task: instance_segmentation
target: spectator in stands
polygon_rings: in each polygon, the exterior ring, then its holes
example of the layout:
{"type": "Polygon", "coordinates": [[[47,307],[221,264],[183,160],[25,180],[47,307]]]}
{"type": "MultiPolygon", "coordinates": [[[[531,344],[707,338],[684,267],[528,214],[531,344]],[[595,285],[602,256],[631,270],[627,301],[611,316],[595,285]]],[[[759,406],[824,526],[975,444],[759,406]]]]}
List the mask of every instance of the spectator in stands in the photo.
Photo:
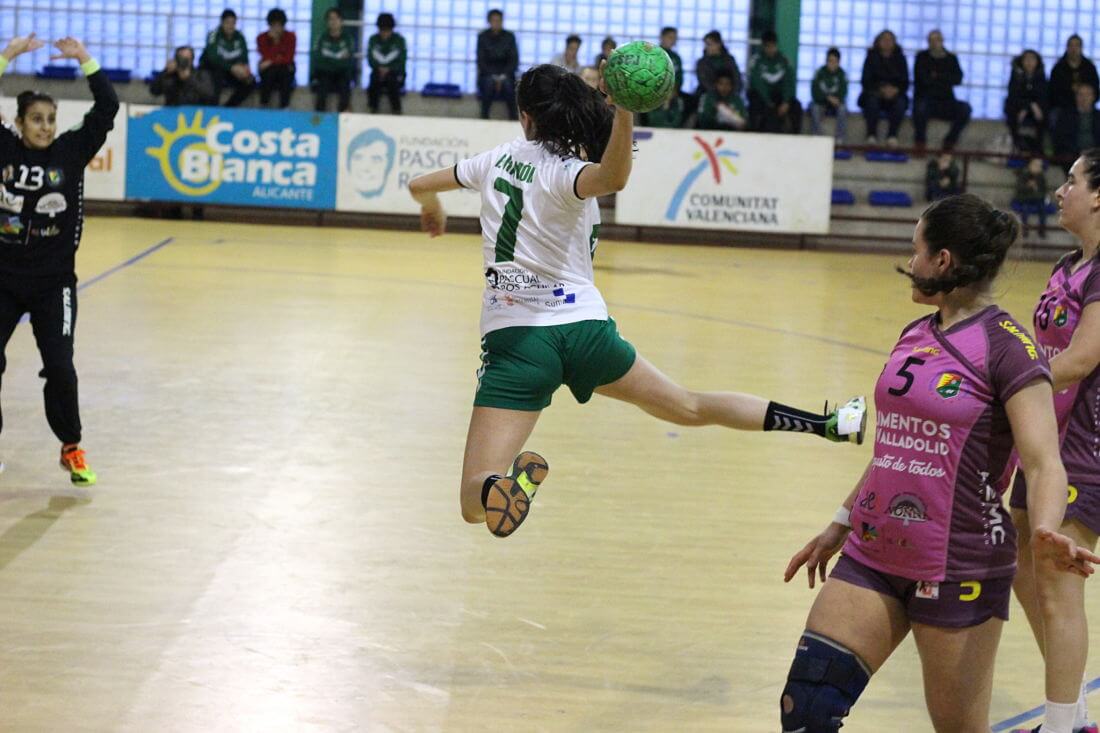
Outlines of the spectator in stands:
{"type": "Polygon", "coordinates": [[[582,39],[576,34],[567,36],[565,48],[563,52],[554,56],[549,63],[561,67],[575,74],[579,74],[582,68],[579,62],[578,54],[582,39]]]}
{"type": "Polygon", "coordinates": [[[251,93],[255,86],[255,80],[249,67],[247,43],[243,35],[236,29],[237,15],[232,9],[225,9],[221,16],[220,26],[208,35],[205,48],[199,64],[210,72],[214,83],[216,103],[220,103],[221,93],[228,86],[234,90],[224,104],[228,107],[238,107],[251,93]]]}
{"type": "Polygon", "coordinates": [[[503,29],[503,12],[498,9],[491,9],[486,16],[490,27],[478,34],[477,45],[478,86],[481,105],[481,118],[488,119],[492,102],[500,98],[507,104],[509,119],[518,119],[515,95],[515,78],[519,62],[518,47],[513,33],[503,29]]]}
{"type": "Polygon", "coordinates": [[[317,39],[311,55],[311,85],[315,92],[315,110],[319,112],[326,111],[328,96],[334,93],[338,95],[338,112],[348,111],[350,104],[350,95],[356,68],[355,50],[356,44],[353,35],[343,27],[343,17],[339,9],[332,7],[325,14],[326,29],[317,39]]]}
{"type": "Polygon", "coordinates": [[[606,36],[601,43],[601,53],[597,55],[594,61],[594,66],[599,69],[601,62],[609,59],[610,55],[617,47],[617,43],[613,37],[606,36]]]}
{"type": "Polygon", "coordinates": [[[600,78],[600,74],[599,70],[591,66],[584,66],[581,70],[579,75],[586,84],[592,88],[597,89],[599,88],[600,78]]]}
{"type": "Polygon", "coordinates": [[[813,135],[822,135],[822,121],[825,115],[832,115],[836,117],[835,137],[838,143],[844,143],[846,138],[846,100],[848,89],[848,83],[845,71],[840,67],[841,55],[840,50],[833,46],[827,50],[826,64],[816,71],[811,87],[812,100],[811,109],[811,122],[813,135]]]}
{"type": "Polygon", "coordinates": [[[282,9],[276,8],[268,12],[266,19],[269,29],[257,37],[257,46],[261,59],[259,63],[260,89],[260,102],[263,107],[267,105],[273,91],[278,91],[280,109],[289,107],[291,91],[294,85],[296,68],[295,64],[296,38],[295,32],[286,31],[287,15],[282,9]]]}
{"type": "Polygon", "coordinates": [[[1047,83],[1043,62],[1037,51],[1028,49],[1012,60],[1012,68],[1004,110],[1015,151],[1036,155],[1042,155],[1043,136],[1046,125],[1047,83]]]}
{"type": "Polygon", "coordinates": [[[678,96],[683,96],[682,85],[683,87],[683,66],[681,57],[674,49],[678,39],[678,29],[670,26],[662,28],[660,35],[660,46],[669,56],[672,62],[675,73],[675,78],[673,95],[678,96]]]}
{"type": "Polygon", "coordinates": [[[696,127],[702,129],[742,131],[748,128],[748,118],[742,98],[735,91],[735,80],[729,70],[719,70],[714,79],[715,90],[704,93],[701,99],[696,127]]]}
{"type": "Polygon", "coordinates": [[[396,21],[392,13],[384,12],[378,15],[376,22],[378,31],[369,38],[367,48],[367,59],[371,72],[367,91],[368,101],[368,108],[371,113],[377,113],[382,92],[386,93],[393,114],[402,114],[401,91],[405,84],[407,51],[405,38],[394,31],[396,21]]]}
{"type": "Polygon", "coordinates": [[[1036,156],[1029,159],[1027,166],[1018,169],[1013,207],[1020,215],[1024,229],[1025,237],[1028,231],[1028,221],[1031,214],[1036,214],[1039,222],[1038,232],[1041,239],[1046,237],[1046,207],[1048,203],[1048,188],[1044,171],[1044,163],[1041,157],[1036,156]]]}
{"type": "Polygon", "coordinates": [[[960,176],[960,169],[952,154],[948,152],[942,152],[929,162],[926,171],[926,198],[929,203],[946,197],[961,194],[962,190],[959,182],[960,176]]]}
{"type": "Polygon", "coordinates": [[[696,67],[696,73],[699,85],[695,95],[700,99],[704,93],[716,90],[716,81],[719,74],[723,72],[728,73],[733,82],[733,94],[740,94],[742,86],[741,73],[736,61],[729,52],[724,43],[720,33],[716,30],[712,30],[704,36],[704,54],[698,61],[696,67]]]}
{"type": "Polygon", "coordinates": [[[909,71],[903,51],[897,43],[895,35],[890,30],[884,30],[877,35],[872,46],[868,51],[863,68],[862,77],[863,90],[858,101],[865,118],[868,144],[878,144],[879,118],[885,115],[888,121],[888,134],[886,142],[891,147],[898,147],[897,135],[908,107],[909,71]]]}
{"type": "Polygon", "coordinates": [[[153,80],[150,86],[150,93],[156,96],[164,95],[166,106],[194,105],[201,106],[215,104],[214,84],[209,71],[202,68],[196,69],[194,65],[195,53],[191,46],[180,46],[175,51],[173,56],[166,64],[164,68],[153,80]]]}
{"type": "Polygon", "coordinates": [[[754,55],[749,65],[749,98],[750,129],[761,132],[796,134],[801,133],[802,107],[795,95],[796,72],[786,57],[779,51],[777,34],[771,29],[762,34],[760,51],[754,55]]]}
{"type": "Polygon", "coordinates": [[[945,49],[942,33],[938,30],[932,30],[927,36],[928,48],[917,54],[914,67],[914,94],[913,117],[915,132],[915,141],[918,151],[923,151],[927,143],[927,125],[930,118],[948,121],[951,125],[942,143],[942,147],[948,151],[954,148],[963,130],[971,118],[972,108],[968,103],[955,98],[954,87],[962,83],[963,72],[956,56],[945,49]]]}
{"type": "MultiPolygon", "coordinates": [[[[1070,111],[1071,116],[1077,105],[1075,90],[1078,85],[1083,84],[1092,87],[1094,99],[1100,94],[1100,79],[1098,79],[1097,70],[1092,61],[1083,55],[1083,41],[1079,35],[1073,34],[1067,40],[1065,53],[1052,69],[1048,90],[1049,102],[1048,108],[1054,113],[1064,109],[1070,111]]],[[[1051,124],[1058,122],[1052,119],[1051,124]]]]}
{"type": "Polygon", "coordinates": [[[1074,159],[1084,150],[1100,145],[1100,113],[1095,109],[1096,93],[1092,85],[1085,83],[1077,84],[1075,93],[1076,107],[1072,110],[1062,110],[1057,117],[1052,135],[1055,155],[1062,159],[1064,169],[1068,172],[1074,159]]]}

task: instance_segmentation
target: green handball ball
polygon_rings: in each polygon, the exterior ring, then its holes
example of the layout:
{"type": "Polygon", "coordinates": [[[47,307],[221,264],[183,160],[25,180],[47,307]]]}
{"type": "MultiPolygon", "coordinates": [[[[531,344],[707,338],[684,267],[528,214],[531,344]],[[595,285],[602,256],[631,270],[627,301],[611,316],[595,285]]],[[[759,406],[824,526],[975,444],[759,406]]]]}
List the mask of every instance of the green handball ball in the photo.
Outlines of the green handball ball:
{"type": "Polygon", "coordinates": [[[671,95],[675,82],[675,73],[672,61],[663,48],[644,41],[634,41],[619,47],[610,54],[604,73],[604,79],[613,101],[631,112],[642,113],[650,111],[662,105],[671,95]]]}

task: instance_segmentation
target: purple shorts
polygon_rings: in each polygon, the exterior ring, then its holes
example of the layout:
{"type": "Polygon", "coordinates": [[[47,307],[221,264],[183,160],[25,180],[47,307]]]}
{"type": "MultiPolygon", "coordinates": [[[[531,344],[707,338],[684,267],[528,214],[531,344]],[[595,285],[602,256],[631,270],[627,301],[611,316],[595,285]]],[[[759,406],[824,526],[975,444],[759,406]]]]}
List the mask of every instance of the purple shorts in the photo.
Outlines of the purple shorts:
{"type": "MultiPolygon", "coordinates": [[[[1100,484],[1086,485],[1079,482],[1070,484],[1067,505],[1065,515],[1065,520],[1075,520],[1095,533],[1100,534],[1100,484]]],[[[1009,505],[1013,508],[1027,510],[1027,487],[1023,471],[1017,471],[1015,480],[1010,497],[1009,505]]]]}
{"type": "Polygon", "coordinates": [[[993,617],[1008,621],[1013,576],[969,581],[955,582],[943,581],[939,582],[917,581],[878,571],[842,554],[829,576],[897,599],[903,604],[909,621],[938,627],[961,628],[979,625],[993,617]]]}

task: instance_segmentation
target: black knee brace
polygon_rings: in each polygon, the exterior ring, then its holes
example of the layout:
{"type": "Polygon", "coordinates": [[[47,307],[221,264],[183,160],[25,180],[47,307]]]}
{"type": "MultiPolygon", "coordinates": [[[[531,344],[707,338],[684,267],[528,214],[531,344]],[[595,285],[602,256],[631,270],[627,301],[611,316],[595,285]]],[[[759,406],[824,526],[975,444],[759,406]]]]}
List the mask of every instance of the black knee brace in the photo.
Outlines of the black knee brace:
{"type": "Polygon", "coordinates": [[[843,725],[842,721],[867,685],[870,675],[868,668],[855,654],[843,646],[820,635],[805,631],[798,645],[781,700],[781,720],[783,733],[835,733],[843,725]]]}

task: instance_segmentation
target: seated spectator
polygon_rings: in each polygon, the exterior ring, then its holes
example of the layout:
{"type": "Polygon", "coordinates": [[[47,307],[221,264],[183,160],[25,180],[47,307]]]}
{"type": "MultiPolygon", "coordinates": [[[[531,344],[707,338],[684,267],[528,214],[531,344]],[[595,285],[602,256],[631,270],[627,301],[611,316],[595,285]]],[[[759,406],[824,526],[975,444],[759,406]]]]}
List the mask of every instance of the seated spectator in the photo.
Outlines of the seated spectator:
{"type": "Polygon", "coordinates": [[[826,64],[818,69],[814,77],[811,87],[812,102],[811,107],[811,121],[813,135],[822,135],[822,119],[828,114],[836,117],[835,139],[839,143],[844,143],[846,138],[846,100],[848,89],[848,83],[845,71],[840,66],[841,55],[839,49],[834,47],[827,50],[826,64]]]}
{"type": "Polygon", "coordinates": [[[1036,51],[1029,49],[1013,60],[1012,68],[1004,110],[1015,151],[1035,155],[1042,155],[1043,136],[1046,124],[1047,83],[1042,59],[1036,51]]]}
{"type": "Polygon", "coordinates": [[[680,97],[684,94],[682,90],[683,82],[683,68],[681,56],[674,49],[678,39],[678,29],[670,26],[662,28],[660,35],[660,46],[669,56],[672,62],[675,74],[675,78],[673,94],[680,97]]]}
{"type": "Polygon", "coordinates": [[[583,81],[592,88],[597,89],[599,88],[600,78],[600,72],[594,67],[590,66],[586,66],[581,69],[580,74],[579,74],[583,81]]]}
{"type": "Polygon", "coordinates": [[[311,83],[315,92],[315,110],[319,112],[326,111],[328,96],[334,93],[338,95],[338,112],[345,112],[349,109],[351,88],[354,78],[357,63],[355,57],[355,40],[351,32],[344,29],[342,14],[338,8],[330,8],[325,15],[326,28],[317,39],[311,55],[311,83]]]}
{"type": "Polygon", "coordinates": [[[685,117],[695,112],[702,98],[706,93],[716,91],[716,77],[721,73],[728,73],[733,81],[733,94],[741,95],[742,89],[742,77],[737,63],[725,46],[721,34],[716,30],[712,30],[703,37],[705,51],[696,64],[696,73],[698,85],[691,99],[686,102],[685,117]]]}
{"type": "Polygon", "coordinates": [[[802,107],[795,95],[796,72],[786,57],[779,52],[777,34],[769,29],[762,34],[761,50],[753,58],[749,65],[749,97],[750,129],[761,132],[795,134],[801,133],[802,107]]]}
{"type": "Polygon", "coordinates": [[[944,152],[928,162],[926,173],[926,197],[928,201],[932,202],[945,197],[962,193],[961,187],[959,183],[960,169],[952,154],[948,152],[944,152]]]}
{"type": "Polygon", "coordinates": [[[569,35],[566,39],[566,44],[563,52],[554,56],[549,63],[561,67],[575,74],[579,74],[581,70],[581,66],[579,62],[578,55],[579,49],[582,44],[582,39],[576,35],[569,35]]]}
{"type": "Polygon", "coordinates": [[[1048,201],[1048,189],[1045,177],[1043,160],[1038,157],[1033,157],[1028,162],[1027,166],[1019,169],[1017,173],[1014,202],[1020,206],[1020,214],[1026,236],[1029,226],[1028,222],[1031,214],[1036,214],[1039,222],[1038,233],[1040,238],[1046,238],[1046,208],[1048,201]]]}
{"type": "Polygon", "coordinates": [[[224,104],[228,107],[237,107],[251,94],[256,82],[249,67],[247,44],[243,35],[236,29],[237,19],[236,13],[229,8],[222,12],[220,26],[208,35],[205,48],[199,64],[210,72],[214,85],[215,104],[219,104],[223,90],[228,87],[234,89],[224,104]]]}
{"type": "Polygon", "coordinates": [[[367,91],[368,101],[368,108],[371,113],[377,113],[381,95],[384,91],[389,100],[392,114],[402,114],[401,91],[405,83],[407,50],[404,36],[394,32],[396,23],[393,15],[389,13],[380,13],[376,21],[378,32],[370,37],[367,48],[367,59],[371,70],[371,74],[367,91]]]}
{"type": "Polygon", "coordinates": [[[295,64],[296,34],[286,30],[287,16],[283,10],[276,8],[268,12],[267,17],[268,30],[257,37],[257,46],[261,59],[259,65],[260,87],[260,104],[266,107],[274,90],[279,94],[279,108],[288,108],[291,92],[294,86],[296,68],[295,64]]]}
{"type": "MultiPolygon", "coordinates": [[[[1095,66],[1092,61],[1083,55],[1083,41],[1079,35],[1073,34],[1067,40],[1065,53],[1053,67],[1050,77],[1048,89],[1048,109],[1054,112],[1065,109],[1072,113],[1077,107],[1075,92],[1077,86],[1084,83],[1093,89],[1094,100],[1100,93],[1100,80],[1095,66]]],[[[1051,125],[1057,122],[1051,119],[1051,125]]]]}
{"type": "Polygon", "coordinates": [[[1075,96],[1077,104],[1074,110],[1062,110],[1057,118],[1052,136],[1055,155],[1061,159],[1067,173],[1074,159],[1078,157],[1083,150],[1100,145],[1100,113],[1095,109],[1096,93],[1091,85],[1083,83],[1076,86],[1075,96]]]}
{"type": "Polygon", "coordinates": [[[907,91],[909,86],[909,71],[903,51],[897,44],[895,35],[890,30],[883,30],[876,37],[866,56],[861,79],[863,90],[858,100],[865,117],[868,144],[878,144],[878,130],[880,117],[886,115],[888,123],[887,145],[897,147],[897,135],[908,107],[907,91]]]}
{"type": "Polygon", "coordinates": [[[515,95],[516,72],[519,64],[518,47],[513,33],[503,29],[503,13],[498,9],[491,9],[486,16],[490,27],[478,34],[477,45],[478,88],[480,97],[481,119],[488,119],[492,102],[499,99],[507,104],[509,119],[518,119],[515,95]]]}
{"type": "Polygon", "coordinates": [[[942,143],[942,147],[947,150],[953,149],[971,117],[972,109],[969,103],[955,99],[954,87],[962,83],[963,74],[957,57],[945,49],[942,34],[938,29],[928,33],[928,49],[917,53],[914,69],[914,100],[913,115],[916,147],[922,151],[927,145],[927,126],[929,119],[934,118],[950,122],[951,126],[942,143]]]}
{"type": "Polygon", "coordinates": [[[611,54],[617,47],[617,43],[613,37],[606,36],[601,43],[601,53],[596,56],[593,65],[598,69],[603,61],[608,60],[611,54]]]}
{"type": "Polygon", "coordinates": [[[701,99],[696,127],[700,129],[741,131],[748,128],[748,118],[743,100],[735,91],[735,83],[733,75],[726,70],[718,71],[714,81],[715,89],[704,93],[701,99]]]}
{"type": "Polygon", "coordinates": [[[684,106],[683,101],[679,95],[673,93],[660,107],[640,115],[640,122],[641,126],[660,128],[678,128],[683,125],[684,117],[684,106]]]}
{"type": "Polygon", "coordinates": [[[174,55],[166,64],[164,68],[153,80],[150,86],[150,92],[155,96],[165,96],[165,106],[195,105],[199,106],[215,104],[214,83],[208,70],[194,67],[194,49],[189,46],[181,46],[176,49],[174,55]]]}

